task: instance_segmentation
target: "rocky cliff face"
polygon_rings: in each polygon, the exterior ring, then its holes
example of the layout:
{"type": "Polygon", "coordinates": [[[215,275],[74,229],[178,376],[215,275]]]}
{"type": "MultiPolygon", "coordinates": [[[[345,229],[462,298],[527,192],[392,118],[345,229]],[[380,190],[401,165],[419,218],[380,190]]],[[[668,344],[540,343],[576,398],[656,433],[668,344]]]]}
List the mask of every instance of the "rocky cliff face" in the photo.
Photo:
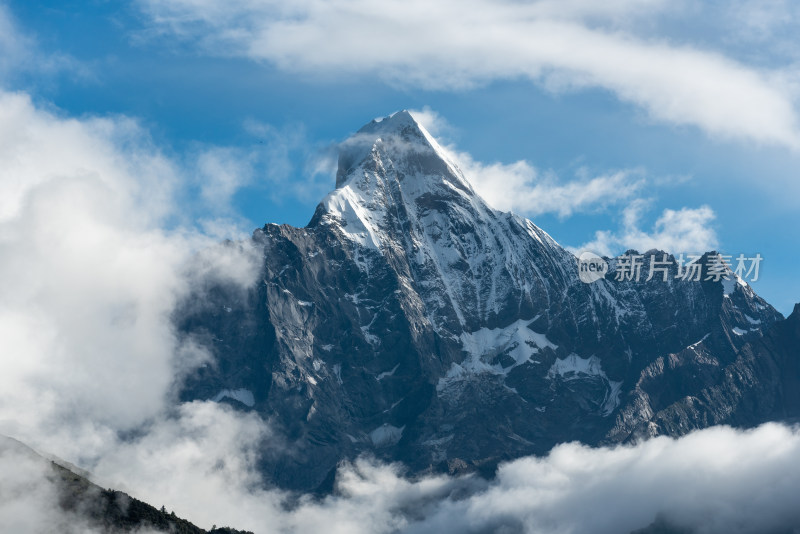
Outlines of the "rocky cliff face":
{"type": "MultiPolygon", "coordinates": [[[[206,339],[213,347],[217,364],[203,368],[187,381],[183,399],[214,399],[258,412],[278,429],[282,445],[264,444],[263,470],[269,480],[281,486],[302,489],[328,488],[338,462],[365,453],[406,463],[412,471],[492,469],[499,460],[546,452],[555,444],[576,439],[592,444],[623,442],[661,434],[677,435],[717,423],[752,424],[800,408],[787,387],[775,394],[782,368],[794,365],[794,346],[762,335],[783,317],[731,272],[727,281],[689,281],[676,278],[679,268],[674,257],[666,257],[667,281],[660,275],[649,281],[616,280],[621,260],[611,260],[607,277],[591,284],[580,282],[577,259],[529,220],[492,209],[477,195],[454,161],[406,111],[367,125],[342,146],[335,190],[321,202],[307,228],[268,224],[251,238],[264,255],[260,282],[246,293],[215,286],[189,300],[177,320],[182,332],[206,339]],[[772,392],[771,409],[758,406],[766,391],[772,392]]],[[[716,253],[708,253],[701,261],[704,280],[716,253]]],[[[663,252],[648,251],[642,261],[664,260],[663,252]]]]}

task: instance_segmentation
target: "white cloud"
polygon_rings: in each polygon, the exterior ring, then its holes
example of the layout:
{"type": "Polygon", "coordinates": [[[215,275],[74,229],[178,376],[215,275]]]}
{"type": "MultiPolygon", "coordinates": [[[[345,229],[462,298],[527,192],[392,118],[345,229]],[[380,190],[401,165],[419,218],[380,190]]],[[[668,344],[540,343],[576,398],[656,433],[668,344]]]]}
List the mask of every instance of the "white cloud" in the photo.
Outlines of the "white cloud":
{"type": "Polygon", "coordinates": [[[637,446],[612,449],[591,449],[574,444],[557,447],[546,459],[527,458],[504,465],[489,489],[466,499],[448,499],[423,521],[408,528],[407,532],[436,532],[437,528],[457,532],[483,532],[506,527],[510,532],[611,533],[628,532],[646,526],[660,515],[682,527],[690,527],[698,532],[719,533],[767,532],[800,523],[800,513],[792,503],[797,466],[793,459],[800,450],[800,437],[796,431],[775,425],[767,425],[755,431],[741,433],[728,428],[714,428],[677,440],[658,438],[637,446]]]}
{"type": "Polygon", "coordinates": [[[134,121],[122,117],[74,119],[61,117],[35,107],[26,95],[0,92],[0,258],[0,401],[0,431],[76,459],[91,457],[116,439],[116,432],[136,428],[160,414],[170,403],[175,381],[209,356],[202,347],[179,341],[168,318],[180,298],[200,279],[220,278],[247,285],[255,279],[254,256],[246,247],[224,247],[197,231],[174,226],[176,203],[189,180],[183,170],[154,147],[148,135],[134,121]]]}
{"type": "Polygon", "coordinates": [[[665,0],[611,0],[604,2],[594,2],[590,0],[539,0],[530,5],[531,11],[541,16],[560,19],[593,20],[591,19],[614,22],[630,22],[644,16],[651,16],[673,6],[675,2],[669,2],[665,0]]]}
{"type": "Polygon", "coordinates": [[[800,26],[800,6],[790,0],[733,0],[728,2],[722,15],[721,20],[728,30],[734,30],[727,38],[731,40],[751,45],[755,44],[760,45],[758,52],[764,47],[773,53],[796,59],[800,57],[796,48],[792,51],[791,42],[791,37],[796,36],[800,26]]]}
{"type": "Polygon", "coordinates": [[[611,257],[628,249],[635,249],[641,252],[657,249],[677,254],[682,253],[700,253],[717,249],[719,242],[712,224],[716,214],[708,205],[697,208],[683,208],[679,210],[665,209],[655,222],[652,231],[648,232],[641,229],[641,218],[649,202],[638,198],[623,211],[623,221],[619,231],[597,231],[594,240],[573,250],[588,250],[611,257]]]}
{"type": "Polygon", "coordinates": [[[471,159],[467,154],[462,153],[457,156],[463,171],[473,184],[477,192],[494,207],[506,211],[513,211],[533,216],[549,213],[554,213],[561,217],[567,217],[579,212],[596,211],[630,198],[640,191],[645,182],[632,171],[622,171],[604,175],[567,182],[562,182],[551,174],[542,175],[526,161],[521,161],[511,164],[482,164],[471,159]]]}
{"type": "Polygon", "coordinates": [[[59,492],[52,478],[52,473],[47,463],[24,447],[0,436],[0,510],[0,522],[6,532],[62,532],[66,534],[100,534],[99,529],[92,528],[81,518],[71,513],[64,512],[59,509],[59,492]]]}
{"type": "Polygon", "coordinates": [[[440,114],[428,106],[424,106],[421,110],[408,110],[416,121],[435,138],[437,139],[437,142],[442,143],[444,138],[454,130],[453,126],[440,114]]]}
{"type": "Polygon", "coordinates": [[[595,87],[610,90],[622,100],[638,105],[656,120],[696,126],[715,136],[800,148],[799,119],[788,88],[770,82],[782,72],[749,66],[716,52],[697,49],[688,44],[674,44],[669,38],[637,37],[632,33],[655,13],[669,9],[672,5],[661,1],[596,3],[578,0],[557,4],[548,0],[528,3],[483,0],[455,1],[393,0],[377,4],[368,0],[306,1],[287,3],[270,0],[140,0],[160,31],[196,42],[211,54],[236,55],[269,62],[283,69],[307,73],[376,74],[392,82],[432,88],[458,89],[494,80],[525,77],[555,90],[595,87]]]}
{"type": "Polygon", "coordinates": [[[125,442],[116,442],[107,448],[92,469],[93,476],[103,485],[131,492],[152,505],[166,507],[206,528],[213,524],[234,526],[241,529],[246,524],[261,531],[268,522],[259,522],[267,516],[279,516],[278,510],[284,495],[279,492],[272,493],[265,490],[258,468],[259,450],[265,446],[278,448],[282,446],[270,432],[267,426],[257,415],[245,414],[212,402],[195,402],[181,405],[174,415],[158,419],[141,437],[125,442]]]}

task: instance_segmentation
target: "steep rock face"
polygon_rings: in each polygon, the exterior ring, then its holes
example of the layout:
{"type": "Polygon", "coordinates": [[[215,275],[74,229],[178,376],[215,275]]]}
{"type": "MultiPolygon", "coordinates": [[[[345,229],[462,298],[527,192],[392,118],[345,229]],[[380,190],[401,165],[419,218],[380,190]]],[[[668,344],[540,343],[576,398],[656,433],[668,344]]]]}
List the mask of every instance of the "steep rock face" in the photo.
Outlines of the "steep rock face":
{"type": "MultiPolygon", "coordinates": [[[[729,364],[716,356],[707,340],[697,343],[678,353],[659,358],[644,370],[631,395],[636,401],[632,405],[647,405],[653,414],[646,420],[640,418],[632,431],[627,428],[631,438],[663,434],[678,436],[697,428],[724,424],[740,427],[752,427],[767,421],[796,421],[800,414],[800,304],[788,319],[774,324],[764,334],[743,346],[729,364]]],[[[624,423],[631,410],[620,414],[619,421],[624,423]]]]}
{"type": "MultiPolygon", "coordinates": [[[[731,272],[729,281],[689,281],[677,279],[677,260],[668,256],[668,280],[616,281],[620,259],[611,260],[607,277],[589,285],[579,281],[577,259],[529,220],[490,208],[476,193],[450,156],[406,111],[366,125],[341,147],[336,189],[323,200],[305,229],[270,224],[255,232],[252,240],[264,253],[260,283],[245,294],[223,287],[211,288],[187,302],[177,319],[182,332],[206,339],[214,348],[217,364],[201,370],[187,382],[183,398],[214,399],[260,413],[273,424],[284,441],[265,444],[263,466],[268,479],[282,486],[304,489],[326,488],[338,462],[365,453],[404,462],[414,471],[491,468],[500,460],[548,451],[556,443],[577,439],[592,444],[624,441],[661,433],[676,434],[711,424],[702,410],[726,411],[726,393],[709,400],[705,408],[688,404],[682,408],[688,415],[677,424],[667,423],[676,404],[715,384],[724,389],[725,368],[735,362],[741,349],[782,317],[731,272]]],[[[665,258],[662,252],[645,252],[642,263],[665,258]]],[[[704,276],[715,253],[702,258],[704,276]]]]}

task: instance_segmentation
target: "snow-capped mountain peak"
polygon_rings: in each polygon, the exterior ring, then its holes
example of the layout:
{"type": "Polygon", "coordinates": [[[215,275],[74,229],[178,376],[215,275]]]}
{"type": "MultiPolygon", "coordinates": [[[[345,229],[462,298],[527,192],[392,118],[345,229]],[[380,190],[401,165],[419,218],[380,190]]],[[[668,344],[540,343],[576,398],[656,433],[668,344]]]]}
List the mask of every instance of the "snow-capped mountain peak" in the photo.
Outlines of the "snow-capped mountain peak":
{"type": "Polygon", "coordinates": [[[416,287],[421,299],[427,303],[429,321],[444,335],[458,336],[465,329],[479,328],[487,318],[497,317],[510,301],[525,315],[532,317],[536,312],[530,305],[549,292],[549,273],[563,280],[568,270],[573,268],[574,258],[528,220],[494,210],[476,193],[451,157],[409,112],[401,111],[378,121],[372,121],[341,145],[336,189],[322,201],[309,227],[325,226],[338,234],[356,250],[370,249],[389,259],[410,286],[428,280],[437,287],[416,287]],[[537,265],[540,257],[552,258],[546,265],[537,265]]]}
{"type": "Polygon", "coordinates": [[[371,171],[389,165],[401,173],[400,179],[428,177],[442,177],[458,188],[472,193],[472,188],[448,153],[418,121],[408,111],[402,110],[382,119],[373,120],[340,145],[339,165],[337,175],[337,188],[343,187],[353,179],[360,177],[359,170],[371,171]]]}
{"type": "Polygon", "coordinates": [[[373,120],[340,145],[336,187],[322,202],[311,224],[336,224],[352,241],[378,249],[384,248],[389,241],[396,241],[405,230],[401,228],[411,220],[419,220],[420,211],[446,211],[445,205],[461,205],[470,212],[483,214],[492,210],[477,195],[452,158],[408,111],[401,111],[379,120],[373,120]]]}

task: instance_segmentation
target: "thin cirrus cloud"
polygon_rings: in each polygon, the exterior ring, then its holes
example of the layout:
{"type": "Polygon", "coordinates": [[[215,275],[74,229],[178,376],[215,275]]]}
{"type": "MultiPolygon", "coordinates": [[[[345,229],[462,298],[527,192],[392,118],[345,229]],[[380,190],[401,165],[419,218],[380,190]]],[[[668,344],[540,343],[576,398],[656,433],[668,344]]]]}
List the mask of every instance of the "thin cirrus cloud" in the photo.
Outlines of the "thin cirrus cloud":
{"type": "Polygon", "coordinates": [[[375,74],[391,82],[444,90],[461,89],[499,79],[527,78],[554,91],[596,88],[612,91],[621,100],[645,109],[651,118],[668,123],[695,126],[715,137],[800,148],[800,130],[792,85],[781,81],[791,77],[784,68],[752,66],[720,53],[672,41],[669,35],[643,38],[635,35],[636,23],[649,22],[654,14],[671,10],[670,4],[658,1],[640,2],[619,0],[604,6],[579,0],[563,3],[473,0],[457,1],[392,0],[378,3],[362,0],[277,2],[273,0],[139,0],[154,25],[150,33],[173,36],[195,43],[209,54],[241,56],[273,64],[285,70],[309,73],[375,74]]]}

